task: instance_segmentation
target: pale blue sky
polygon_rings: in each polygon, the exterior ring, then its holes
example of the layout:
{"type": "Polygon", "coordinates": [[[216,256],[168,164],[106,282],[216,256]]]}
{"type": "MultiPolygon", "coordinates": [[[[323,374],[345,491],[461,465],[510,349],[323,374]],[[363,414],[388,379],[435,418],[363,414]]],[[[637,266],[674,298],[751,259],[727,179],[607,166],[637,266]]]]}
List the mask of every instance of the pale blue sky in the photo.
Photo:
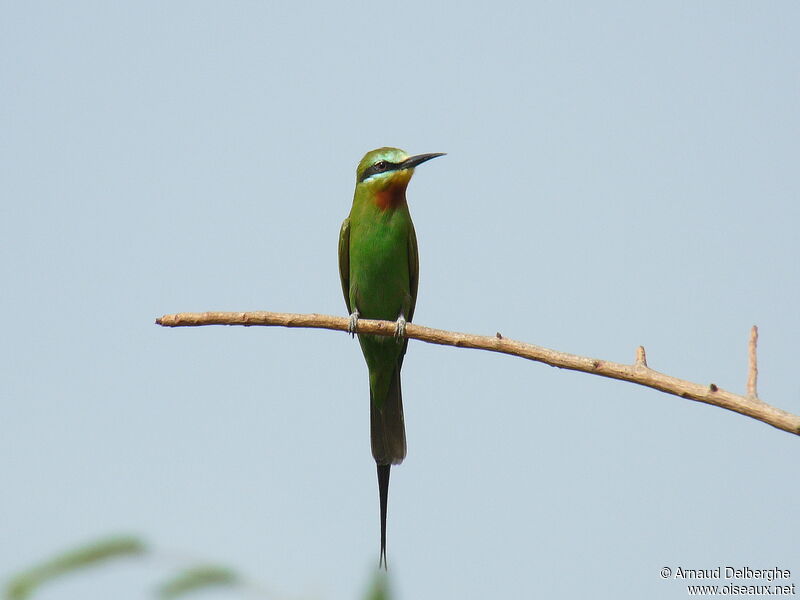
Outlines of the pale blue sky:
{"type": "MultiPolygon", "coordinates": [[[[139,534],[160,548],[227,564],[286,598],[359,598],[378,559],[378,502],[369,444],[367,374],[356,342],[337,332],[254,328],[160,329],[152,320],[168,312],[254,309],[345,314],[335,259],[338,229],[350,206],[356,164],[366,150],[385,145],[449,155],[419,168],[408,194],[420,245],[421,271],[416,323],[506,337],[621,362],[644,344],[653,369],[742,392],[746,378],[746,340],[751,324],[760,325],[760,392],[767,402],[800,413],[797,372],[800,188],[800,8],[794,2],[610,3],[436,3],[96,2],[4,2],[0,27],[0,284],[2,385],[0,572],[2,578],[64,547],[120,530],[139,534]]],[[[634,386],[486,353],[411,343],[403,369],[409,458],[392,473],[387,554],[397,598],[682,598],[685,584],[659,578],[660,567],[788,567],[798,582],[798,438],[738,415],[634,386]]],[[[43,588],[41,599],[141,599],[165,567],[123,566],[43,588]]]]}

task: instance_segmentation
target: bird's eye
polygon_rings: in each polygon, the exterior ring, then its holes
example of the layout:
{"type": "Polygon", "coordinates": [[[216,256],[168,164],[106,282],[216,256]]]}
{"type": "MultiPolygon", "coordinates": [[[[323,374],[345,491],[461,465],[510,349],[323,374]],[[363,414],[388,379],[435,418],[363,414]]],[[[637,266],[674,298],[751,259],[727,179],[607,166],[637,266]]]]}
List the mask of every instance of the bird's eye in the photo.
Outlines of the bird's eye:
{"type": "Polygon", "coordinates": [[[387,167],[387,162],[384,160],[380,160],[382,161],[379,161],[374,164],[374,168],[378,171],[382,171],[386,169],[387,167]]]}

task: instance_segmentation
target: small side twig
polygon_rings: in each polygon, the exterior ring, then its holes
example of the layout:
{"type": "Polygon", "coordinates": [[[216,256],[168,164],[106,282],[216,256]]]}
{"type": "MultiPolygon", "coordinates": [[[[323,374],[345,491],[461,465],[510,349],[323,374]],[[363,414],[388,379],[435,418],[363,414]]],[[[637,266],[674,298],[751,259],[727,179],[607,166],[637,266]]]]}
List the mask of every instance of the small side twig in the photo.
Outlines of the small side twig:
{"type": "Polygon", "coordinates": [[[757,379],[758,375],[757,360],[758,327],[754,324],[751,329],[748,346],[749,364],[747,386],[747,396],[754,400],[758,400],[757,389],[757,379]]]}
{"type": "Polygon", "coordinates": [[[647,367],[647,361],[645,348],[642,346],[638,346],[636,352],[636,356],[635,365],[642,367],[647,367]]]}

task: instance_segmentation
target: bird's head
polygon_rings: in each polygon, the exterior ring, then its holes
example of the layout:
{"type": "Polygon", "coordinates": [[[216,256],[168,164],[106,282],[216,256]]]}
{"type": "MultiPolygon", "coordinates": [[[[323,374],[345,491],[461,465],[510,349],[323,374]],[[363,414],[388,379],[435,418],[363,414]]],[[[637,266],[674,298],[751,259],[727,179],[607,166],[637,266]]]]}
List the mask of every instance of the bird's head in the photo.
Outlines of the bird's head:
{"type": "Polygon", "coordinates": [[[445,153],[433,153],[410,156],[402,150],[389,147],[384,147],[368,152],[361,160],[357,169],[357,187],[365,187],[374,193],[393,191],[404,191],[413,174],[415,167],[429,160],[443,155],[445,153]]]}

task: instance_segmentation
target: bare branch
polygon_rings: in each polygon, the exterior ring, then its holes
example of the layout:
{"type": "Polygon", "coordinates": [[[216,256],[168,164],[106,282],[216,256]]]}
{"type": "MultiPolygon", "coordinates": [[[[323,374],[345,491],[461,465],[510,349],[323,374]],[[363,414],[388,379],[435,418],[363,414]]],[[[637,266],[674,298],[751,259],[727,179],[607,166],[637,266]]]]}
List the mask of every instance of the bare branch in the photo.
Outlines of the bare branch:
{"type": "MultiPolygon", "coordinates": [[[[644,349],[639,347],[635,364],[623,364],[565,353],[517,341],[498,335],[482,336],[446,331],[408,323],[405,331],[406,337],[435,344],[486,350],[517,356],[557,367],[630,382],[684,398],[716,406],[748,416],[793,434],[800,435],[800,417],[759,400],[755,396],[755,353],[757,330],[753,329],[750,345],[751,355],[748,395],[752,390],[752,396],[741,396],[725,390],[712,383],[705,385],[682,380],[656,371],[647,366],[644,349]]],[[[155,323],[167,327],[219,325],[305,327],[347,331],[349,318],[314,314],[298,314],[258,311],[254,312],[226,312],[184,313],[162,316],[155,323]]],[[[358,333],[391,336],[395,333],[395,322],[360,319],[358,323],[358,333]]]]}

